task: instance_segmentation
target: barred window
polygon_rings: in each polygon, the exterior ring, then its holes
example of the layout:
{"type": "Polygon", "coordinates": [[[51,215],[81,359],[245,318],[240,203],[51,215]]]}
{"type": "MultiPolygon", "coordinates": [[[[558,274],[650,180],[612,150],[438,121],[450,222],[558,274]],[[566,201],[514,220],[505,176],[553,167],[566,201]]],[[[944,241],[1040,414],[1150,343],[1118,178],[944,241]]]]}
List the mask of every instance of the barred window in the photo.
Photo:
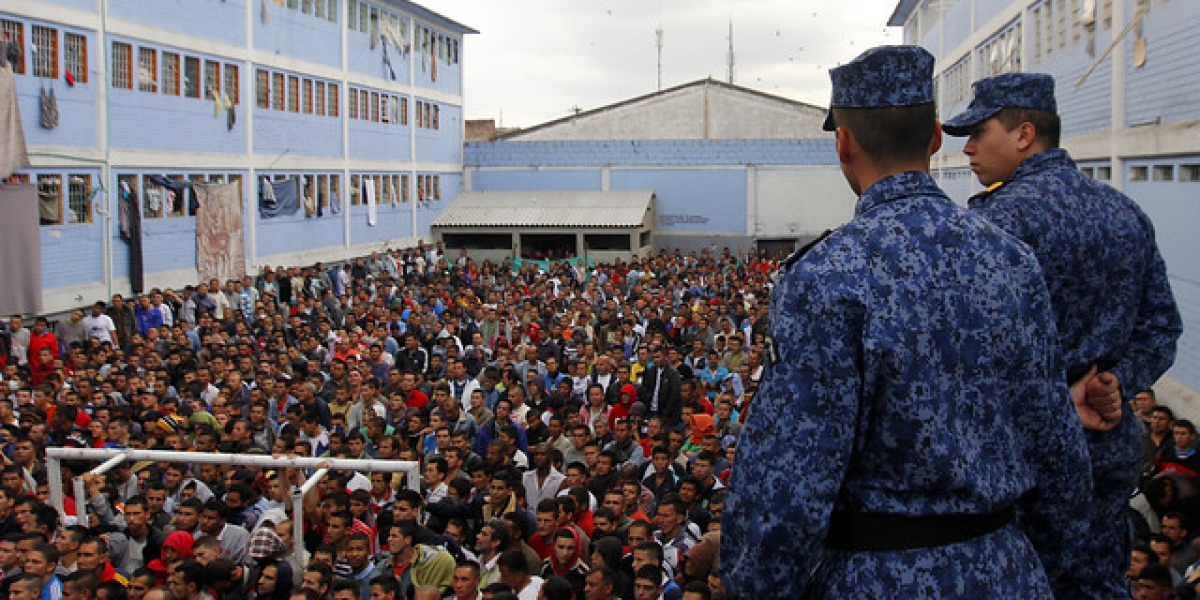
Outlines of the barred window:
{"type": "Polygon", "coordinates": [[[315,82],[314,96],[314,100],[313,102],[316,115],[325,115],[326,111],[325,83],[321,81],[315,82]]]}
{"type": "Polygon", "coordinates": [[[271,80],[272,84],[271,88],[272,98],[272,103],[271,108],[275,110],[285,110],[285,98],[286,94],[285,81],[285,76],[280,73],[273,73],[271,80]]]}
{"type": "Polygon", "coordinates": [[[121,42],[114,42],[112,48],[112,84],[114,88],[125,89],[133,89],[132,68],[132,46],[121,42]]]}
{"type": "Polygon", "coordinates": [[[379,105],[379,94],[375,92],[371,92],[371,120],[375,122],[380,122],[379,105]]]}
{"type": "Polygon", "coordinates": [[[410,180],[409,175],[405,174],[401,176],[400,182],[401,192],[401,199],[403,203],[409,202],[410,197],[410,193],[409,189],[410,185],[410,180]]]}
{"type": "Polygon", "coordinates": [[[408,125],[408,97],[404,97],[400,99],[400,125],[408,125]]]}
{"type": "Polygon", "coordinates": [[[220,63],[209,61],[205,61],[205,85],[204,92],[205,98],[211,98],[215,92],[219,98],[221,88],[220,63]]]}
{"type": "Polygon", "coordinates": [[[224,87],[225,93],[235,105],[240,104],[240,89],[239,70],[238,65],[226,63],[224,66],[224,87]]]}
{"type": "Polygon", "coordinates": [[[184,96],[194,98],[200,98],[202,93],[201,82],[201,62],[199,58],[193,57],[185,57],[184,64],[184,80],[183,82],[184,96]]]}
{"type": "Polygon", "coordinates": [[[339,102],[339,85],[331,83],[328,86],[328,106],[327,115],[333,117],[338,117],[340,113],[339,102]]]}
{"type": "Polygon", "coordinates": [[[357,91],[351,88],[349,91],[348,104],[348,117],[351,119],[358,119],[358,96],[357,91]]]}
{"type": "Polygon", "coordinates": [[[91,175],[82,174],[69,175],[69,207],[71,223],[92,223],[92,200],[91,175]]]}
{"type": "Polygon", "coordinates": [[[313,80],[305,78],[303,82],[302,98],[303,112],[306,114],[313,114],[313,80]]]}
{"type": "MultiPolygon", "coordinates": [[[[0,33],[7,35],[9,39],[17,44],[21,48],[25,48],[24,23],[17,21],[0,19],[0,33]]],[[[26,70],[25,63],[25,54],[23,51],[20,60],[13,67],[15,74],[25,74],[26,70]]]]}
{"type": "Polygon", "coordinates": [[[49,175],[38,175],[37,179],[38,189],[38,199],[39,221],[40,225],[61,225],[63,221],[62,193],[61,176],[56,174],[49,175]]]}
{"type": "Polygon", "coordinates": [[[138,52],[138,91],[154,93],[158,91],[156,78],[158,70],[157,61],[157,51],[152,48],[139,47],[138,52]]]}
{"type": "Polygon", "coordinates": [[[380,121],[384,123],[390,123],[391,121],[389,110],[389,97],[387,94],[383,94],[380,99],[380,121]]]}
{"type": "MultiPolygon", "coordinates": [[[[339,11],[338,4],[338,0],[327,0],[328,2],[326,13],[326,17],[329,21],[337,23],[339,11]]],[[[318,0],[322,2],[326,0],[318,0]]]]}
{"type": "Polygon", "coordinates": [[[316,176],[316,182],[315,189],[312,195],[315,199],[318,207],[322,209],[327,209],[329,198],[328,194],[329,176],[324,174],[320,174],[316,176]]]}
{"type": "Polygon", "coordinates": [[[356,27],[358,20],[357,10],[358,4],[356,0],[349,0],[346,4],[347,8],[347,22],[351,28],[356,27]]]}
{"type": "Polygon", "coordinates": [[[440,128],[440,108],[437,104],[432,107],[432,128],[436,130],[440,128]]]}
{"type": "Polygon", "coordinates": [[[87,37],[83,35],[64,32],[64,68],[71,73],[77,83],[88,83],[87,37]]]}
{"type": "Polygon", "coordinates": [[[32,40],[38,51],[32,54],[33,73],[34,77],[42,77],[56,79],[59,75],[58,67],[59,51],[58,29],[34,25],[32,29],[32,40]]]}
{"type": "Polygon", "coordinates": [[[361,180],[359,175],[351,175],[350,178],[349,200],[351,206],[356,206],[361,204],[361,180]]]}
{"type": "Polygon", "coordinates": [[[270,74],[265,70],[259,68],[256,72],[256,106],[260,108],[266,109],[270,108],[271,91],[270,86],[270,74]]]}
{"type": "Polygon", "coordinates": [[[291,112],[299,112],[299,78],[296,76],[288,76],[288,106],[287,110],[291,112]]]}
{"type": "Polygon", "coordinates": [[[163,52],[161,57],[162,67],[161,89],[164,94],[179,96],[180,92],[180,57],[177,53],[163,52]]]}

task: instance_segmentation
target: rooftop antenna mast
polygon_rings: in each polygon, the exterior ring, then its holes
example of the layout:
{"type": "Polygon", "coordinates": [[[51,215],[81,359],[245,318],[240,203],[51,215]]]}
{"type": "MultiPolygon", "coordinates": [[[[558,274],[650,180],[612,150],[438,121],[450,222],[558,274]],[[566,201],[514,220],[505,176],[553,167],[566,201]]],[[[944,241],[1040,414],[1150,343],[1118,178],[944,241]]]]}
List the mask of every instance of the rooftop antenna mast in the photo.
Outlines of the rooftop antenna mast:
{"type": "Polygon", "coordinates": [[[657,87],[658,91],[662,91],[662,62],[663,40],[663,31],[661,21],[656,31],[657,64],[657,87]]]}
{"type": "Polygon", "coordinates": [[[732,21],[730,18],[729,25],[728,41],[727,64],[727,82],[732,86],[735,82],[735,57],[733,41],[733,30],[732,21]]]}

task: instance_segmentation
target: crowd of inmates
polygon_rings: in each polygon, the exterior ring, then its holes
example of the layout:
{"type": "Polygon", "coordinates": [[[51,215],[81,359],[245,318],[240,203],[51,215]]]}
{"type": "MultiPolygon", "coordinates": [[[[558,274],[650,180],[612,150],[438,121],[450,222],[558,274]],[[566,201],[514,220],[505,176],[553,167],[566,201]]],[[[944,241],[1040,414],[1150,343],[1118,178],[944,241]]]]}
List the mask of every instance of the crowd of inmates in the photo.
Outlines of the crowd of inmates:
{"type": "Polygon", "coordinates": [[[58,320],[12,318],[0,331],[5,394],[0,409],[0,594],[19,600],[243,600],[398,600],[402,598],[703,599],[724,597],[716,561],[726,482],[769,347],[766,316],[776,261],[754,253],[666,251],[602,265],[571,259],[553,263],[497,264],[424,245],[374,254],[340,265],[266,269],[258,276],[112,298],[58,320]],[[101,476],[89,472],[96,462],[63,461],[63,511],[51,506],[45,448],[157,449],[187,452],[420,462],[420,481],[373,469],[331,470],[303,500],[302,538],[295,537],[292,495],[313,470],[202,463],[127,461],[101,476]],[[81,475],[86,498],[76,497],[69,482],[81,475]]]}

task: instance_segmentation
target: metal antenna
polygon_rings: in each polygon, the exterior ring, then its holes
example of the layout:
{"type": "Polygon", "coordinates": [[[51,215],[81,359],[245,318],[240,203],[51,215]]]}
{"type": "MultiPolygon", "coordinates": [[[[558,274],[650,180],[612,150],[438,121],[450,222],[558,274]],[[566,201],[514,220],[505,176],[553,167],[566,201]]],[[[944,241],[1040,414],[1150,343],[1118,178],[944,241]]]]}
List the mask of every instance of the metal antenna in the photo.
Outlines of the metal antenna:
{"type": "Polygon", "coordinates": [[[662,62],[663,40],[663,31],[661,21],[656,31],[657,63],[657,88],[660,92],[662,88],[662,62]]]}
{"type": "Polygon", "coordinates": [[[733,39],[733,30],[732,19],[730,19],[729,24],[727,63],[727,82],[732,85],[735,83],[735,57],[733,39]]]}

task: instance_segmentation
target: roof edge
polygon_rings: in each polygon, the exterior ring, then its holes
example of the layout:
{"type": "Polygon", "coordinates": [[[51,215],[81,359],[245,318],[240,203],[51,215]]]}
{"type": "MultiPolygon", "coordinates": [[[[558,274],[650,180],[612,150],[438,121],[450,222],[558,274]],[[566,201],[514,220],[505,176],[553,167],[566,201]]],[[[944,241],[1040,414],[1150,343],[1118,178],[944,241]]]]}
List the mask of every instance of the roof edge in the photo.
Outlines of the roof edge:
{"type": "Polygon", "coordinates": [[[376,0],[385,3],[394,4],[409,13],[415,17],[429,21],[436,25],[442,25],[460,34],[479,34],[480,32],[468,26],[425,7],[407,0],[376,0]]]}
{"type": "Polygon", "coordinates": [[[704,85],[714,85],[735,91],[752,94],[763,98],[799,107],[823,111],[827,111],[825,107],[819,106],[746,87],[728,83],[710,77],[684,83],[676,86],[630,98],[545,122],[497,136],[496,141],[506,141],[524,134],[560,125],[575,119],[592,116],[615,109],[635,104],[656,97],[663,96],[689,88],[704,85]]]}
{"type": "Polygon", "coordinates": [[[903,26],[919,4],[921,0],[899,0],[895,9],[887,22],[887,25],[896,27],[903,26]]]}

